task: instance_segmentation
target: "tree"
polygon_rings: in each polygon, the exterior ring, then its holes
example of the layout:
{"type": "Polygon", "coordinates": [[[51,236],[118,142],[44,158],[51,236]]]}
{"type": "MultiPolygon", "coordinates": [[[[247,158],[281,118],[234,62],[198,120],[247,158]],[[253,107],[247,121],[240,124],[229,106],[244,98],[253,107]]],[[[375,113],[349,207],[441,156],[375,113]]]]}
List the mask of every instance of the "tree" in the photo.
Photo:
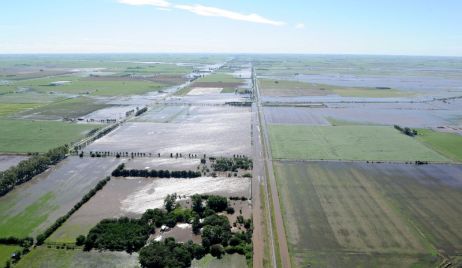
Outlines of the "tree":
{"type": "Polygon", "coordinates": [[[200,215],[202,215],[202,214],[204,210],[202,199],[202,197],[200,195],[196,194],[191,197],[192,203],[192,207],[193,211],[194,211],[200,215]]]}
{"type": "Polygon", "coordinates": [[[198,216],[196,216],[193,221],[192,226],[193,233],[197,235],[198,233],[199,235],[200,231],[201,226],[200,221],[198,216]]]}
{"type": "Polygon", "coordinates": [[[172,194],[171,196],[169,193],[164,200],[164,205],[165,209],[169,212],[176,208],[176,202],[177,196],[176,194],[172,194]]]}
{"type": "Polygon", "coordinates": [[[210,246],[210,251],[211,255],[218,258],[218,259],[222,259],[221,258],[224,253],[224,250],[222,246],[223,245],[217,244],[210,246]]]}
{"type": "Polygon", "coordinates": [[[79,235],[76,239],[76,244],[77,246],[81,246],[85,244],[85,241],[86,239],[84,235],[79,235]]]}
{"type": "Polygon", "coordinates": [[[227,198],[226,197],[211,195],[207,200],[207,207],[215,211],[216,212],[220,212],[226,209],[228,206],[227,198]]]}

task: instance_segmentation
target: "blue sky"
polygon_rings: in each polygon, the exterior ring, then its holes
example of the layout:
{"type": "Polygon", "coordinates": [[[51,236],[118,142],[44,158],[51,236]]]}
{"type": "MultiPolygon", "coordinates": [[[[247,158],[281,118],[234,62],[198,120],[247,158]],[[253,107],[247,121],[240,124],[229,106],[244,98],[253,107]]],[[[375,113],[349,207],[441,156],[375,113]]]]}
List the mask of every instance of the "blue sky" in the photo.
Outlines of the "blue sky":
{"type": "Polygon", "coordinates": [[[127,52],[228,52],[273,53],[372,54],[412,55],[437,55],[462,56],[462,1],[458,0],[367,0],[279,1],[263,0],[218,0],[212,1],[188,0],[6,0],[0,2],[0,53],[127,52]]]}

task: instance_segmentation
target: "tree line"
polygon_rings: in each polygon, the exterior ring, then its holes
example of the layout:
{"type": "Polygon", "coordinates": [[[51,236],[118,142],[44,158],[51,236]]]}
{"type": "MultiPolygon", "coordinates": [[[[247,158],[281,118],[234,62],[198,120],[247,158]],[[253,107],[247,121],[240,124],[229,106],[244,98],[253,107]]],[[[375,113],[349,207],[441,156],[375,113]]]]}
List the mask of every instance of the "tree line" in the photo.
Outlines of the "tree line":
{"type": "Polygon", "coordinates": [[[138,116],[146,112],[148,109],[147,107],[144,107],[136,111],[135,116],[138,116]]]}
{"type": "Polygon", "coordinates": [[[402,133],[411,137],[413,137],[417,135],[418,134],[417,130],[409,128],[410,127],[406,127],[402,128],[402,127],[398,125],[394,125],[395,130],[396,129],[402,133]]]}
{"type": "Polygon", "coordinates": [[[97,183],[97,185],[92,189],[76,204],[74,206],[67,214],[57,219],[54,224],[49,227],[42,233],[38,235],[36,239],[37,241],[37,245],[39,245],[43,244],[46,239],[63,224],[64,224],[64,222],[84,204],[90,200],[93,196],[105,186],[110,179],[110,177],[106,177],[97,183]]]}
{"type": "Polygon", "coordinates": [[[243,156],[245,157],[222,158],[220,158],[216,159],[212,165],[212,168],[216,171],[223,171],[221,172],[228,171],[237,172],[239,168],[240,169],[248,170],[253,168],[252,167],[253,165],[252,160],[247,157],[243,156]]]}
{"type": "Polygon", "coordinates": [[[43,155],[34,155],[27,159],[22,161],[17,165],[10,168],[0,173],[0,196],[4,195],[10,191],[16,186],[28,181],[37,175],[43,172],[48,169],[50,165],[53,165],[65,158],[69,151],[68,145],[64,145],[50,150],[43,155]]]}
{"type": "Polygon", "coordinates": [[[146,177],[169,178],[193,178],[200,177],[201,173],[197,171],[186,170],[178,171],[161,170],[133,169],[125,169],[125,165],[122,163],[113,171],[111,175],[115,177],[143,177],[148,178],[146,177]]]}

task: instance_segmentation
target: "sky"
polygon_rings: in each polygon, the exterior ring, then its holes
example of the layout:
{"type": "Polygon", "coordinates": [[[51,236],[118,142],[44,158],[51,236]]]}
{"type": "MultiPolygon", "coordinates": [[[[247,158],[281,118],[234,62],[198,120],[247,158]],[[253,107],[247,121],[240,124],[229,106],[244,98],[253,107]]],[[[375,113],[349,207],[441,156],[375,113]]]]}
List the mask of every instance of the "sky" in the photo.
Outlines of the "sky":
{"type": "Polygon", "coordinates": [[[192,53],[295,53],[320,54],[362,54],[462,56],[462,1],[458,0],[288,0],[281,1],[263,0],[40,0],[0,0],[0,54],[13,53],[155,53],[187,52],[192,53]]]}

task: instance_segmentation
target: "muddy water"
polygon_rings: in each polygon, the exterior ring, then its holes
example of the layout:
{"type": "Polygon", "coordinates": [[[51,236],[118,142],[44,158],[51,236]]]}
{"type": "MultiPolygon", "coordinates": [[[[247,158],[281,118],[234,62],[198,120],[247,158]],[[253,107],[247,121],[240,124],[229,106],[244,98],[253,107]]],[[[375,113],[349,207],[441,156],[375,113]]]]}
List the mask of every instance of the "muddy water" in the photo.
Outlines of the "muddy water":
{"type": "Polygon", "coordinates": [[[9,168],[13,166],[15,166],[20,162],[29,158],[28,156],[20,155],[0,155],[0,172],[8,169],[9,168]]]}

